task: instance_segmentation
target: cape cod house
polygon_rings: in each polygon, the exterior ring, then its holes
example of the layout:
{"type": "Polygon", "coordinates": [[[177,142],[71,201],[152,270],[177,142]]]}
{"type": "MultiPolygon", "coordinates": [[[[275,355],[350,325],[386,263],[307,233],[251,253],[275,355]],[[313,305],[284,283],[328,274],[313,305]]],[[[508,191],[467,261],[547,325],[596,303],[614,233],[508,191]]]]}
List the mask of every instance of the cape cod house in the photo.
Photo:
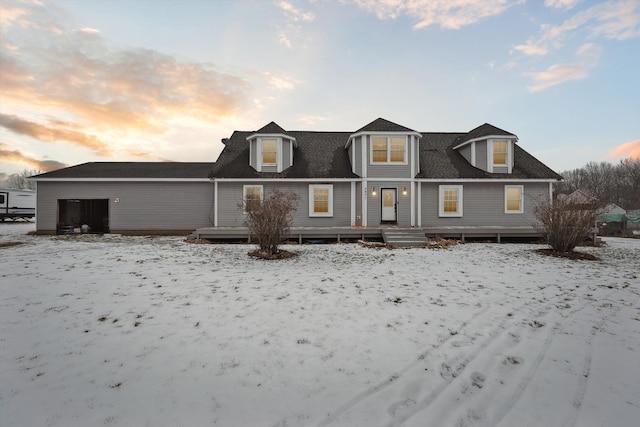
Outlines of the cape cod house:
{"type": "Polygon", "coordinates": [[[39,175],[33,178],[38,184],[37,231],[44,233],[60,232],[60,227],[75,227],[86,218],[92,218],[91,228],[120,233],[189,232],[196,230],[199,237],[231,237],[245,232],[242,204],[247,200],[260,199],[273,188],[298,193],[298,207],[294,215],[292,233],[300,236],[354,236],[379,235],[388,228],[413,229],[423,236],[431,234],[465,236],[535,236],[533,209],[537,202],[551,198],[554,183],[562,178],[520,147],[516,135],[488,124],[460,133],[419,132],[380,118],[353,132],[288,131],[273,122],[256,131],[236,131],[224,141],[225,147],[215,163],[89,163],[39,175]]]}

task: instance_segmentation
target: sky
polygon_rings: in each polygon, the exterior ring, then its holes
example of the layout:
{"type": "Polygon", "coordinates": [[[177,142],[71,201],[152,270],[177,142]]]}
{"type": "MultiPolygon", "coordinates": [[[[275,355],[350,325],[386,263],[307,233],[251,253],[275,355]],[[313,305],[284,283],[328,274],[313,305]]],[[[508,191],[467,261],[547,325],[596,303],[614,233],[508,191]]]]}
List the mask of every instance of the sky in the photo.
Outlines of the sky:
{"type": "Polygon", "coordinates": [[[215,161],[223,147],[221,140],[236,130],[255,131],[273,120],[286,130],[354,131],[380,117],[421,132],[466,132],[486,122],[518,135],[520,146],[557,171],[576,169],[591,161],[617,162],[640,154],[640,0],[591,1],[585,0],[175,0],[0,0],[0,180],[29,168],[47,171],[91,161],[215,161]]]}

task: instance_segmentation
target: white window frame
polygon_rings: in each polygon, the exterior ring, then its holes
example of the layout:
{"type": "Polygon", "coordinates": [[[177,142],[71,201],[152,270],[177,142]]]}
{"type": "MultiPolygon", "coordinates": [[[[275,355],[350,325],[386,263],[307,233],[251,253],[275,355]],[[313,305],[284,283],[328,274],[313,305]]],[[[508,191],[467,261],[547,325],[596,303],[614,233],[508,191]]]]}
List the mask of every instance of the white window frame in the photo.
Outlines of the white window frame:
{"type": "Polygon", "coordinates": [[[487,158],[488,172],[494,172],[494,168],[502,168],[507,167],[507,172],[512,174],[513,162],[513,140],[509,139],[490,139],[487,144],[487,158]],[[506,164],[494,164],[494,144],[497,142],[506,142],[507,146],[506,157],[506,164]]]}
{"type": "Polygon", "coordinates": [[[524,185],[504,185],[504,210],[505,214],[520,214],[524,212],[524,185]],[[520,206],[519,210],[508,210],[508,188],[518,188],[520,191],[520,201],[519,206],[520,206]]]}
{"type": "Polygon", "coordinates": [[[242,211],[244,215],[245,214],[247,213],[246,208],[246,200],[247,192],[248,188],[254,188],[256,187],[260,189],[260,202],[262,202],[264,198],[264,192],[263,185],[243,185],[242,211]]]}
{"type": "Polygon", "coordinates": [[[265,137],[260,139],[261,146],[260,153],[260,161],[262,166],[277,166],[281,150],[279,150],[279,140],[280,139],[276,138],[265,137]],[[264,142],[266,141],[274,141],[275,143],[275,162],[271,163],[265,163],[264,160],[264,142]]]}
{"type": "Polygon", "coordinates": [[[309,217],[333,217],[333,184],[309,184],[309,217]],[[328,189],[328,212],[315,212],[315,189],[328,189]]]}
{"type": "Polygon", "coordinates": [[[408,165],[408,139],[406,135],[371,135],[369,139],[369,155],[370,165],[387,165],[391,164],[398,165],[408,165]],[[374,161],[373,156],[373,138],[386,138],[387,160],[384,162],[374,161]],[[404,160],[401,162],[395,161],[391,161],[391,138],[400,138],[404,139],[404,160]]]}
{"type": "Polygon", "coordinates": [[[463,217],[463,185],[439,185],[439,217],[463,217]],[[457,190],[458,194],[458,204],[456,212],[445,212],[444,207],[444,195],[446,190],[457,190]]]}

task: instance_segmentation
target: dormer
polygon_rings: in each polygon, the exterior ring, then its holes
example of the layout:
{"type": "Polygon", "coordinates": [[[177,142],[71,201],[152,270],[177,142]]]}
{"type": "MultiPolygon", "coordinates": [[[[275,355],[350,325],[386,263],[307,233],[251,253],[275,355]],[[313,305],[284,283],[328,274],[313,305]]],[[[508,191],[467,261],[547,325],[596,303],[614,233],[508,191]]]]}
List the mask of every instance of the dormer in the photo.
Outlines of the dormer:
{"type": "Polygon", "coordinates": [[[454,145],[453,149],[457,151],[473,166],[490,173],[512,173],[514,162],[514,145],[518,139],[517,136],[487,123],[485,123],[459,138],[454,145]]]}
{"type": "Polygon", "coordinates": [[[257,172],[271,172],[279,173],[293,165],[293,150],[298,146],[294,137],[287,135],[287,132],[274,122],[271,122],[246,138],[249,143],[249,163],[257,172]]]}
{"type": "Polygon", "coordinates": [[[359,176],[365,177],[413,178],[419,171],[419,142],[421,134],[413,130],[381,118],[378,118],[350,135],[345,147],[348,151],[353,173],[359,176]]]}

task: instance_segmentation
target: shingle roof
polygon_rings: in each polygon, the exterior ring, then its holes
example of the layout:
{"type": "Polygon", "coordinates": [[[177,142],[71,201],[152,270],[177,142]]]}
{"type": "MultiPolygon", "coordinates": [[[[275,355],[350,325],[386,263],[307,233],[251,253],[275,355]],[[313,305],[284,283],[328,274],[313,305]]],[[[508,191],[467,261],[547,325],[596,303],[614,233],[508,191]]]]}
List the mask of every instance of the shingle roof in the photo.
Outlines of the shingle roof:
{"type": "Polygon", "coordinates": [[[263,127],[256,132],[254,133],[261,134],[287,134],[287,132],[281,127],[276,123],[273,121],[263,127]]]}
{"type": "MultiPolygon", "coordinates": [[[[348,132],[326,132],[292,131],[286,133],[298,140],[298,146],[294,151],[294,165],[280,173],[257,172],[249,163],[249,143],[245,138],[256,132],[244,132],[236,131],[229,140],[211,172],[212,177],[223,178],[358,178],[352,171],[345,143],[352,133],[348,132]]],[[[511,174],[489,173],[473,166],[453,147],[459,144],[462,139],[468,137],[469,133],[442,133],[426,132],[421,134],[419,154],[421,169],[416,178],[432,179],[561,179],[561,177],[514,143],[514,166],[511,174]]],[[[500,135],[512,135],[493,126],[486,124],[474,130],[481,132],[492,132],[486,135],[498,135],[497,131],[501,131],[500,135]]],[[[381,127],[373,126],[363,132],[370,131],[381,127]]]]}
{"type": "Polygon", "coordinates": [[[161,162],[90,162],[42,174],[36,175],[34,179],[83,178],[102,178],[106,179],[113,178],[165,178],[169,179],[174,178],[190,179],[207,178],[214,164],[213,162],[203,163],[161,162]]]}
{"type": "Polygon", "coordinates": [[[499,136],[508,136],[517,137],[513,134],[509,132],[496,127],[488,123],[484,123],[484,124],[459,137],[456,141],[456,145],[462,144],[465,142],[484,137],[501,135],[499,136]]]}
{"type": "Polygon", "coordinates": [[[352,171],[347,150],[343,147],[349,136],[350,132],[327,132],[293,131],[285,133],[296,139],[298,146],[294,150],[294,165],[280,173],[268,173],[258,172],[249,165],[249,142],[245,139],[256,132],[235,131],[227,143],[211,172],[210,176],[218,178],[264,178],[268,177],[281,178],[358,178],[352,171]]]}
{"type": "Polygon", "coordinates": [[[365,132],[417,132],[413,130],[398,124],[392,122],[382,118],[379,118],[359,129],[354,133],[365,132]]]}
{"type": "Polygon", "coordinates": [[[540,179],[561,179],[563,178],[516,144],[514,144],[514,164],[511,174],[486,172],[471,165],[458,151],[453,149],[466,134],[462,133],[422,133],[423,137],[420,142],[420,161],[421,169],[416,178],[433,179],[540,179]]]}

